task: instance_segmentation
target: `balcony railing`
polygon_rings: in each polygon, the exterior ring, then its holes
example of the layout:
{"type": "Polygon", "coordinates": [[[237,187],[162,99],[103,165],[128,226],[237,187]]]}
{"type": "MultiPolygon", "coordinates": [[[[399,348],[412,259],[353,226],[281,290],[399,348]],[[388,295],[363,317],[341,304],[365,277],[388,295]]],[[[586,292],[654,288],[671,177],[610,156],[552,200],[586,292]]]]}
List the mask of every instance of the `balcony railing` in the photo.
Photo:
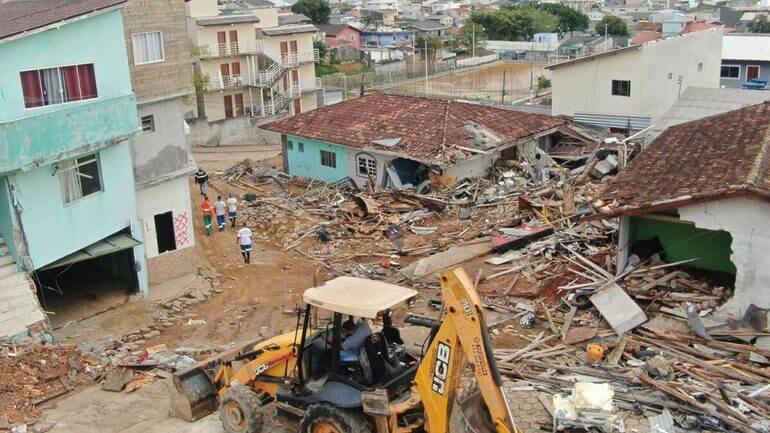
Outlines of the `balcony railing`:
{"type": "Polygon", "coordinates": [[[225,76],[217,75],[211,79],[210,85],[210,89],[215,90],[222,90],[241,87],[249,83],[248,76],[239,75],[235,75],[225,76]]]}
{"type": "Polygon", "coordinates": [[[100,98],[26,110],[27,117],[0,122],[0,173],[41,166],[80,154],[88,150],[96,150],[107,147],[129,138],[139,130],[137,116],[135,95],[131,94],[109,98],[100,98]]]}
{"type": "Polygon", "coordinates": [[[293,67],[300,63],[315,62],[319,61],[319,53],[316,48],[310,51],[298,52],[280,53],[267,46],[262,40],[252,40],[254,41],[222,43],[204,45],[203,53],[201,55],[202,58],[212,58],[261,54],[267,56],[274,62],[281,60],[285,67],[293,67]]]}

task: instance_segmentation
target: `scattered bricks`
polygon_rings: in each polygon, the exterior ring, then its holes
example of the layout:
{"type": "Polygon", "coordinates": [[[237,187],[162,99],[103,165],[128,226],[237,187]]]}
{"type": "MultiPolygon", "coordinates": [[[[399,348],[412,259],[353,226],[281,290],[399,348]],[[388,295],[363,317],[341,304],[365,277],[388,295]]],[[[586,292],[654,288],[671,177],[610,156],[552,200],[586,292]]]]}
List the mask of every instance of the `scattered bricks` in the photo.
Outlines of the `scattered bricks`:
{"type": "Polygon", "coordinates": [[[212,352],[211,348],[186,347],[185,347],[181,347],[174,350],[174,353],[178,355],[185,355],[189,356],[194,357],[200,356],[205,354],[209,354],[212,352]]]}

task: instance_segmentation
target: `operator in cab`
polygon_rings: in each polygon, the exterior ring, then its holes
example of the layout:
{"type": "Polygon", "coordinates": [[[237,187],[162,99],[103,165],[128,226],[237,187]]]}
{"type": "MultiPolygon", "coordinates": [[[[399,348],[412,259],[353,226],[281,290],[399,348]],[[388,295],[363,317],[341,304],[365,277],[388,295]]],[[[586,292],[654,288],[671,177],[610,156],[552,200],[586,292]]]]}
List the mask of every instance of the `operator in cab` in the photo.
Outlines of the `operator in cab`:
{"type": "Polygon", "coordinates": [[[341,346],[342,354],[342,358],[348,357],[357,358],[361,348],[372,334],[370,326],[363,318],[356,322],[351,319],[347,319],[341,326],[341,332],[344,339],[341,346]]]}

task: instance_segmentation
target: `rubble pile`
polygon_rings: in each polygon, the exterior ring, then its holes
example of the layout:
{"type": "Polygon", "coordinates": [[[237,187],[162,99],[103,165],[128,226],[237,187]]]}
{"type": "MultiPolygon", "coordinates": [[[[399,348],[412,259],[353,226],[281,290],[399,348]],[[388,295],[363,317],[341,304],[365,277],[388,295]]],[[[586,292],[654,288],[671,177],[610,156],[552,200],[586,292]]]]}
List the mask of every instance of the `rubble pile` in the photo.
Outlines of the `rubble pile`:
{"type": "Polygon", "coordinates": [[[14,347],[4,347],[0,356],[0,419],[0,423],[13,424],[32,420],[40,415],[38,405],[46,401],[83,387],[102,375],[106,367],[99,357],[82,353],[72,345],[31,345],[18,349],[14,347]]]}

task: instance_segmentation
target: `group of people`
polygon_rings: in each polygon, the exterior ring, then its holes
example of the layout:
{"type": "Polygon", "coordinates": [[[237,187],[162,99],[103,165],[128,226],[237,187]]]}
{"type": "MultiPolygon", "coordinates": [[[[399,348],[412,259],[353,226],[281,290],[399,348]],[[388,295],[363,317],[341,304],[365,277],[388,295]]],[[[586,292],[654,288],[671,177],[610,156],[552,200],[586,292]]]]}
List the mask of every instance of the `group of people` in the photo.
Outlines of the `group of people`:
{"type": "MultiPolygon", "coordinates": [[[[208,174],[200,167],[195,174],[195,180],[199,187],[203,200],[200,205],[205,229],[207,235],[211,234],[213,230],[213,219],[215,216],[219,231],[223,231],[227,226],[228,217],[232,228],[236,227],[238,199],[230,192],[226,201],[221,195],[217,197],[217,201],[212,204],[209,200],[208,195],[208,174]]],[[[241,228],[236,235],[240,249],[242,255],[246,264],[250,264],[250,254],[252,247],[252,231],[247,225],[246,221],[241,222],[241,228]]]]}

